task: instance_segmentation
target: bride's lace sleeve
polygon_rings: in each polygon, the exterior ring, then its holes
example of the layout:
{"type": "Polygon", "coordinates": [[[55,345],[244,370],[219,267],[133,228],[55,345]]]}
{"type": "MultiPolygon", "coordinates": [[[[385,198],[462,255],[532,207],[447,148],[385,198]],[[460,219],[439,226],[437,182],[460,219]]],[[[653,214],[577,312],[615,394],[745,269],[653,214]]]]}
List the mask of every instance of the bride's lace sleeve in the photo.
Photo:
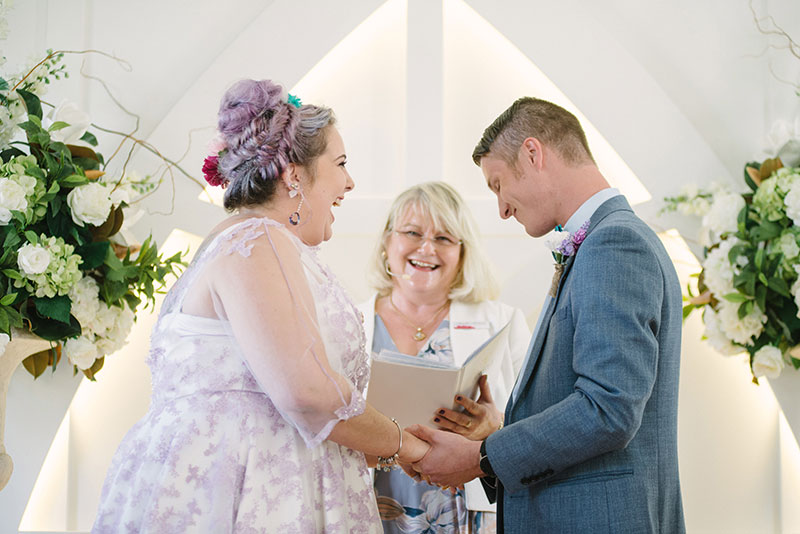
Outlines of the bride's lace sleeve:
{"type": "Polygon", "coordinates": [[[344,374],[341,354],[327,354],[308,278],[297,243],[282,229],[262,223],[256,229],[251,228],[249,236],[233,236],[227,251],[223,249],[208,267],[210,289],[218,317],[226,322],[235,338],[242,357],[262,389],[266,392],[281,415],[297,429],[310,448],[324,440],[338,421],[360,414],[364,409],[363,397],[344,374]]]}

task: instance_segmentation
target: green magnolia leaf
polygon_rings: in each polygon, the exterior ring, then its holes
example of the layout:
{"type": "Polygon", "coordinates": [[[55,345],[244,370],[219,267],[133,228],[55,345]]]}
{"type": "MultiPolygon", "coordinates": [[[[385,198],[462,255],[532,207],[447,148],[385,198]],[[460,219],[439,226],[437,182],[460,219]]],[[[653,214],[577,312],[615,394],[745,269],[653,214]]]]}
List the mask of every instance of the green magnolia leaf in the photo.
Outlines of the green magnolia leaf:
{"type": "Polygon", "coordinates": [[[16,92],[21,96],[25,104],[30,119],[34,117],[41,119],[43,115],[42,111],[41,102],[38,96],[31,92],[19,89],[16,92]]]}
{"type": "Polygon", "coordinates": [[[50,359],[50,349],[38,352],[24,359],[22,363],[25,369],[36,379],[49,367],[50,359]]]}
{"type": "Polygon", "coordinates": [[[9,85],[7,81],[5,79],[1,78],[0,79],[0,91],[6,91],[9,89],[9,85]]]}
{"type": "Polygon", "coordinates": [[[0,152],[0,158],[5,162],[7,162],[14,157],[27,155],[23,151],[15,147],[9,147],[0,152]]]}
{"type": "Polygon", "coordinates": [[[70,126],[70,124],[66,122],[62,121],[55,121],[47,130],[48,132],[52,132],[60,130],[69,126],[70,126]]]}
{"type": "Polygon", "coordinates": [[[9,306],[14,303],[18,294],[19,293],[10,293],[0,298],[0,305],[9,306]]]}
{"type": "Polygon", "coordinates": [[[41,316],[59,321],[68,325],[70,321],[71,302],[69,296],[63,295],[50,298],[36,298],[32,299],[34,303],[36,310],[41,316]]]}
{"type": "Polygon", "coordinates": [[[97,138],[91,133],[87,131],[84,134],[80,139],[86,142],[92,146],[97,146],[98,144],[97,138]]]}
{"type": "Polygon", "coordinates": [[[747,170],[747,167],[752,167],[756,169],[760,169],[760,163],[756,162],[750,162],[745,164],[743,171],[745,183],[755,192],[759,188],[751,179],[747,170]]]}
{"type": "Polygon", "coordinates": [[[799,369],[800,369],[800,359],[792,357],[791,358],[791,362],[793,366],[796,370],[799,369]]]}
{"type": "Polygon", "coordinates": [[[69,324],[44,317],[39,316],[37,312],[28,317],[31,322],[33,334],[50,341],[57,341],[77,336],[81,334],[81,327],[75,316],[69,315],[69,324]]]}
{"type": "Polygon", "coordinates": [[[8,315],[4,309],[0,308],[0,333],[4,333],[9,334],[10,332],[10,324],[8,315]]]}

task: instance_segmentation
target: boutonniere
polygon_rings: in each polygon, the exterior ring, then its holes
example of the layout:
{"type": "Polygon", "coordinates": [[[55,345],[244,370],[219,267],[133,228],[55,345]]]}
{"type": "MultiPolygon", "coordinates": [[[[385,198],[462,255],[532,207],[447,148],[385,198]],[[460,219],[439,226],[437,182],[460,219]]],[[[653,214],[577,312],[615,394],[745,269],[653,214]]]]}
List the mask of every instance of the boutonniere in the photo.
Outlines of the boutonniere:
{"type": "Polygon", "coordinates": [[[549,293],[551,297],[555,298],[561,278],[563,274],[568,259],[576,254],[580,246],[586,237],[590,222],[588,219],[577,231],[572,234],[565,231],[556,231],[554,236],[546,241],[546,243],[552,254],[555,261],[555,270],[549,293]]]}

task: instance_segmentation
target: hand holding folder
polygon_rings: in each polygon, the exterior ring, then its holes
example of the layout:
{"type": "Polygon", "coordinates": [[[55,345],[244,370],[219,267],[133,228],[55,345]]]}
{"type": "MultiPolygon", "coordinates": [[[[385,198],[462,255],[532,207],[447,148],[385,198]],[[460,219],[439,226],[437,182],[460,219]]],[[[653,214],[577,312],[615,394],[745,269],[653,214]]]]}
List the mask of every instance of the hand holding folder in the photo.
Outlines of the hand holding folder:
{"type": "Polygon", "coordinates": [[[442,407],[453,406],[454,410],[460,407],[452,402],[456,394],[475,399],[478,379],[492,363],[499,360],[508,347],[508,323],[467,357],[462,367],[455,368],[400,353],[385,350],[373,355],[367,401],[376,409],[388,416],[396,418],[402,427],[421,423],[435,428],[432,418],[435,411],[442,407]]]}

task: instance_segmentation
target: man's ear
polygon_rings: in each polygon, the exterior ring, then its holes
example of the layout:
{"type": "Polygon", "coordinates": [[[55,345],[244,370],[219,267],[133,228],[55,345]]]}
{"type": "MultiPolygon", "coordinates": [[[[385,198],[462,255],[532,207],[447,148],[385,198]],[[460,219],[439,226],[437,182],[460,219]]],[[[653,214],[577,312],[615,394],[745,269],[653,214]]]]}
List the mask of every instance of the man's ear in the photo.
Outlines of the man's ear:
{"type": "Polygon", "coordinates": [[[537,170],[541,170],[542,165],[544,161],[544,156],[541,142],[536,137],[529,137],[522,141],[522,144],[520,148],[520,152],[523,161],[537,170]]]}

